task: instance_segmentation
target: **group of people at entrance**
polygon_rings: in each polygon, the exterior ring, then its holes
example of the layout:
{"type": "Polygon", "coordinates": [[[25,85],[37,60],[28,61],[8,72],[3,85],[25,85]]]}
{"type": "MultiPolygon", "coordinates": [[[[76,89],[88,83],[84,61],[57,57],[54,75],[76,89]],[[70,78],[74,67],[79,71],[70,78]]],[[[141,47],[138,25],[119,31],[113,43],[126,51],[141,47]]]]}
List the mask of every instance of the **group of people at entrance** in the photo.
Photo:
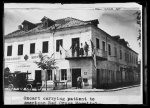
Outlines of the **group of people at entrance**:
{"type": "Polygon", "coordinates": [[[74,57],[75,56],[79,56],[79,54],[82,58],[84,54],[85,55],[88,56],[89,45],[87,43],[86,41],[84,47],[82,43],[81,44],[80,49],[79,46],[76,42],[75,44],[72,48],[72,56],[74,57]]]}

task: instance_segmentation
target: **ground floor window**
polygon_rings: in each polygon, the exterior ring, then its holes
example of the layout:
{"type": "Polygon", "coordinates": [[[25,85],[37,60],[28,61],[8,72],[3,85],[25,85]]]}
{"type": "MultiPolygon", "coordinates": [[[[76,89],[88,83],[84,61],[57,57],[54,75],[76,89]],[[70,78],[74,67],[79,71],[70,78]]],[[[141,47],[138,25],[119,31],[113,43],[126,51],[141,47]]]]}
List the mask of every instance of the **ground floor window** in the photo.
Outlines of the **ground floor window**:
{"type": "Polygon", "coordinates": [[[47,75],[48,79],[46,80],[52,80],[52,70],[47,70],[47,75]]]}
{"type": "Polygon", "coordinates": [[[61,80],[67,80],[67,69],[61,69],[61,80]]]}

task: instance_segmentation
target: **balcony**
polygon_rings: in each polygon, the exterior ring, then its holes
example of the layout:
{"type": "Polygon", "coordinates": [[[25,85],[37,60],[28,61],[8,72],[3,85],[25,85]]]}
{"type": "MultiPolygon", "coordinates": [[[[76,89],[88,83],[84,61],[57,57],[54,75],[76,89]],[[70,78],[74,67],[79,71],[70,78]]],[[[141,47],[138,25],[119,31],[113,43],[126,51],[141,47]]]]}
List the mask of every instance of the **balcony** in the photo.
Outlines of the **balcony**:
{"type": "Polygon", "coordinates": [[[96,58],[100,60],[107,60],[107,51],[105,51],[101,49],[96,49],[96,58]]]}
{"type": "MultiPolygon", "coordinates": [[[[88,55],[87,56],[84,51],[84,55],[82,56],[78,53],[80,52],[75,52],[73,55],[72,50],[68,50],[70,51],[67,51],[65,55],[65,59],[69,60],[73,60],[84,59],[93,58],[92,55],[92,54],[91,50],[88,51],[88,55]]],[[[96,49],[95,53],[96,51],[96,59],[99,60],[107,60],[107,52],[99,49],[96,49]]]]}

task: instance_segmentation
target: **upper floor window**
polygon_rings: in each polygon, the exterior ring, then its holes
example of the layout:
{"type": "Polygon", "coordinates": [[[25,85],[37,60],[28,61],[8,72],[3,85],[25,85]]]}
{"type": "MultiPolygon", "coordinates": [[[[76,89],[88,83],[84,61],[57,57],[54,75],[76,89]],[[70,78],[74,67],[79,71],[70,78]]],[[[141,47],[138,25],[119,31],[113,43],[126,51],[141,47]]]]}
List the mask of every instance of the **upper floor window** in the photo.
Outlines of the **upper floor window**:
{"type": "Polygon", "coordinates": [[[122,50],[120,50],[120,59],[122,59],[122,50]]]}
{"type": "Polygon", "coordinates": [[[136,57],[136,64],[138,64],[138,57],[136,57]]]}
{"type": "Polygon", "coordinates": [[[48,53],[48,41],[44,41],[43,44],[42,52],[44,53],[48,53]]]}
{"type": "Polygon", "coordinates": [[[63,46],[63,40],[61,38],[60,40],[56,40],[56,52],[59,52],[60,48],[59,50],[60,46],[60,44],[63,48],[62,44],[63,46]]]}
{"type": "Polygon", "coordinates": [[[52,80],[52,70],[47,70],[47,80],[52,80]]]}
{"type": "Polygon", "coordinates": [[[105,42],[103,40],[102,44],[102,48],[104,52],[105,50],[105,42]]]}
{"type": "Polygon", "coordinates": [[[8,46],[7,49],[7,56],[12,56],[12,46],[8,46]]]}
{"type": "Polygon", "coordinates": [[[18,55],[23,55],[23,44],[19,44],[21,45],[18,45],[18,55]]]}
{"type": "Polygon", "coordinates": [[[61,80],[67,80],[67,69],[61,69],[61,80]]]}
{"type": "Polygon", "coordinates": [[[35,43],[31,43],[30,46],[30,54],[34,54],[35,52],[35,43]]]}
{"type": "Polygon", "coordinates": [[[130,53],[129,55],[129,64],[131,60],[131,58],[130,53]]]}
{"type": "Polygon", "coordinates": [[[129,53],[127,53],[127,62],[129,62],[129,53]]]}
{"type": "Polygon", "coordinates": [[[96,38],[96,48],[99,49],[100,49],[99,39],[96,38]]]}
{"type": "Polygon", "coordinates": [[[117,56],[117,49],[118,48],[114,47],[114,51],[116,58],[117,56]]]}
{"type": "Polygon", "coordinates": [[[111,55],[111,47],[109,43],[108,46],[108,54],[111,55]]]}
{"type": "Polygon", "coordinates": [[[125,61],[127,61],[127,53],[125,51],[125,61]]]}

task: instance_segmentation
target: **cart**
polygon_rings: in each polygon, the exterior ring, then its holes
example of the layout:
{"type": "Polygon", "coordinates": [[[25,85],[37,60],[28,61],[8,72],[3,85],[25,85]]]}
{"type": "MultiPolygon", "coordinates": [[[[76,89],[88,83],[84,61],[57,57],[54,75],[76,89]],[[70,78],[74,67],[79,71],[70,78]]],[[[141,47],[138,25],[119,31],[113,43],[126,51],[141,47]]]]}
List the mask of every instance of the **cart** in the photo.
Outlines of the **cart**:
{"type": "Polygon", "coordinates": [[[32,91],[33,87],[34,88],[38,91],[41,91],[41,87],[42,83],[37,81],[38,80],[29,81],[28,79],[28,75],[32,73],[24,72],[18,72],[16,73],[11,73],[8,77],[8,83],[9,81],[8,89],[12,91],[12,90],[16,89],[20,89],[18,90],[23,91],[25,87],[27,91],[32,91]]]}

